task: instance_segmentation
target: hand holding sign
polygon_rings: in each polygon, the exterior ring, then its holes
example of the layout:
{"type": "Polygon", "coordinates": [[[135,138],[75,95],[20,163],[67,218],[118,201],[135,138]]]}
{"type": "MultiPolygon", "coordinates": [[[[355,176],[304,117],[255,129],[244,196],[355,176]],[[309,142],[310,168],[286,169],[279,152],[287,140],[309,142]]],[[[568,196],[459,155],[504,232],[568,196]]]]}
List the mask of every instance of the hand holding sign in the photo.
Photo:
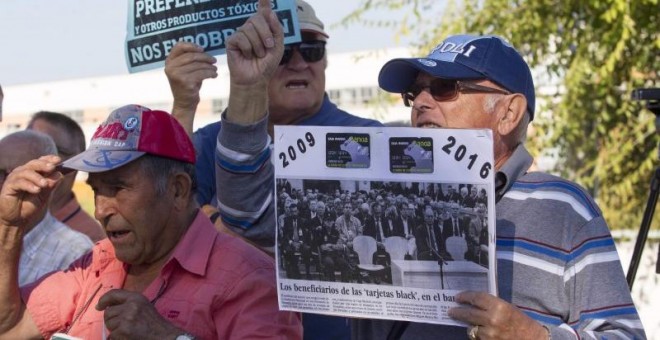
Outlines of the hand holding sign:
{"type": "Polygon", "coordinates": [[[195,112],[200,99],[199,93],[204,80],[210,78],[216,78],[218,74],[217,69],[215,65],[216,59],[203,51],[203,48],[195,44],[186,42],[179,42],[174,46],[165,62],[165,71],[174,99],[172,111],[172,115],[184,126],[189,135],[192,135],[193,123],[195,112]]]}
{"type": "Polygon", "coordinates": [[[255,122],[262,118],[267,109],[268,100],[267,95],[268,84],[282,57],[284,48],[282,27],[273,11],[269,0],[260,0],[258,12],[251,16],[243,26],[239,27],[236,33],[231,36],[227,44],[227,52],[230,77],[230,96],[227,116],[231,121],[242,124],[247,124],[255,122]]]}

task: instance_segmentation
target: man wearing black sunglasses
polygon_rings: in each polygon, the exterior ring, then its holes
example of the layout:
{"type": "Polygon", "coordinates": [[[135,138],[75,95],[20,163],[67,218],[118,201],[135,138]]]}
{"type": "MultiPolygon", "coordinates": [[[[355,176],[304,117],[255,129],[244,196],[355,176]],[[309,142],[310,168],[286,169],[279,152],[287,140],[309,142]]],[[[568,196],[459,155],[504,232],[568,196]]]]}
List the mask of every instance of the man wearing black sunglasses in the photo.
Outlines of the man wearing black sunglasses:
{"type": "MultiPolygon", "coordinates": [[[[411,119],[413,127],[430,128],[487,128],[493,131],[495,158],[497,269],[498,298],[483,292],[463,291],[455,299],[461,306],[449,310],[450,317],[468,324],[467,337],[475,339],[645,338],[644,331],[628,289],[610,232],[597,205],[584,189],[569,181],[543,173],[529,171],[533,160],[524,146],[528,125],[535,113],[535,91],[530,69],[517,51],[500,37],[458,35],[449,37],[432,50],[426,58],[393,59],[384,65],[379,76],[379,84],[384,90],[402,95],[404,105],[411,107],[411,119]]],[[[390,321],[361,319],[353,322],[353,337],[359,339],[405,339],[466,338],[466,328],[390,321]]]]}
{"type": "MultiPolygon", "coordinates": [[[[533,160],[524,146],[528,125],[535,113],[535,90],[529,67],[516,50],[500,37],[459,35],[448,37],[424,58],[394,59],[384,65],[379,76],[379,84],[384,90],[402,94],[405,105],[410,106],[412,126],[424,128],[490,128],[494,135],[497,262],[498,297],[482,292],[464,291],[455,296],[460,306],[448,310],[449,317],[466,323],[469,327],[448,326],[361,318],[352,320],[352,337],[356,339],[542,339],[609,338],[644,339],[645,333],[627,286],[613,240],[603,216],[595,202],[583,188],[569,181],[545,173],[529,171],[533,160]]],[[[267,102],[265,91],[231,94],[230,103],[243,103],[242,110],[228,112],[228,123],[219,136],[219,149],[233,140],[249,138],[262,146],[241,149],[246,162],[258,160],[267,140],[263,111],[254,103],[267,102]]],[[[266,181],[273,173],[272,165],[265,159],[254,165],[255,171],[243,175],[256,183],[266,181]]],[[[255,190],[244,190],[241,194],[265,204],[268,197],[255,190]]],[[[254,47],[266,54],[262,63],[278,50],[265,47],[254,47]]],[[[263,215],[273,224],[273,216],[263,215]]],[[[255,60],[247,50],[242,53],[255,60]]]]}
{"type": "MultiPolygon", "coordinates": [[[[317,17],[313,8],[306,1],[296,0],[297,13],[301,30],[302,42],[285,46],[283,53],[268,84],[268,130],[272,133],[273,125],[358,126],[382,126],[378,121],[357,117],[340,109],[330,101],[325,91],[325,72],[327,65],[326,43],[329,36],[325,31],[323,22],[317,17]]],[[[263,184],[262,189],[269,190],[273,187],[272,182],[263,183],[235,181],[231,177],[216,184],[216,173],[227,171],[216,164],[216,145],[222,122],[216,122],[199,129],[192,135],[197,153],[196,173],[198,182],[198,202],[202,205],[208,204],[219,205],[222,218],[216,224],[223,224],[235,232],[268,252],[273,253],[275,226],[268,218],[260,218],[273,210],[265,210],[250,204],[257,201],[244,200],[237,204],[234,196],[257,185],[263,184]]],[[[199,99],[199,91],[204,79],[217,77],[215,59],[202,51],[200,47],[187,43],[178,43],[167,58],[165,70],[174,98],[172,113],[187,130],[192,133],[193,120],[199,99]]],[[[306,339],[347,339],[349,335],[348,319],[344,318],[304,314],[303,319],[306,339]]],[[[237,35],[245,37],[254,33],[257,28],[251,21],[238,30],[237,35]]],[[[245,140],[232,141],[241,149],[245,140]]],[[[238,162],[234,158],[226,162],[238,162]]],[[[223,113],[223,126],[226,118],[223,113]]],[[[229,149],[237,147],[232,144],[229,149]]]]}

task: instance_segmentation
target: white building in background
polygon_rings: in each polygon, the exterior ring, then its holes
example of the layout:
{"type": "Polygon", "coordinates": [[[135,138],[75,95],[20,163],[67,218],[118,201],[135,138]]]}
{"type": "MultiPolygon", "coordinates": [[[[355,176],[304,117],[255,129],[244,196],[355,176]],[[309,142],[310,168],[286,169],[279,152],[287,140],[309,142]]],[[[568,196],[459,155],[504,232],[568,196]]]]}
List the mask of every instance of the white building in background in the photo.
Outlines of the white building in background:
{"type": "MultiPolygon", "coordinates": [[[[89,141],[96,128],[114,108],[128,104],[138,104],[170,112],[172,105],[172,96],[163,68],[156,70],[132,74],[71,80],[4,87],[4,115],[0,124],[0,138],[9,133],[25,128],[31,114],[41,110],[60,112],[69,115],[81,124],[89,141]]],[[[378,72],[384,63],[392,58],[411,55],[404,48],[385,51],[374,51],[354,52],[328,55],[329,63],[326,73],[326,90],[332,101],[341,108],[358,116],[378,119],[383,122],[405,121],[409,120],[409,108],[404,107],[399,96],[386,93],[379,89],[377,81],[378,72]]],[[[204,81],[200,95],[201,99],[194,125],[195,129],[220,119],[220,114],[228,104],[229,86],[229,76],[225,58],[219,58],[218,67],[218,78],[204,81]]]]}

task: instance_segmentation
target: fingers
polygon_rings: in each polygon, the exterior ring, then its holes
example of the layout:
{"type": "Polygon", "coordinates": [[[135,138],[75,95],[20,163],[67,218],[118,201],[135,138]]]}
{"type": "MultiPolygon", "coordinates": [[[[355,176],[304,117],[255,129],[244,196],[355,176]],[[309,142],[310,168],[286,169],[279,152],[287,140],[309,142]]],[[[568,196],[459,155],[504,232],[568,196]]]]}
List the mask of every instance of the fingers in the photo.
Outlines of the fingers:
{"type": "Polygon", "coordinates": [[[217,68],[214,64],[218,61],[214,57],[204,52],[202,47],[188,42],[180,42],[175,45],[165,62],[165,72],[171,85],[177,82],[200,82],[205,79],[217,77],[217,68]]]}
{"type": "Polygon", "coordinates": [[[120,289],[112,289],[101,296],[96,306],[96,310],[102,311],[111,306],[119,305],[124,303],[132,296],[136,294],[134,293],[120,289]]]}
{"type": "Polygon", "coordinates": [[[239,27],[234,35],[230,39],[231,44],[241,51],[244,57],[249,59],[265,57],[268,50],[274,47],[279,40],[283,39],[282,28],[275,14],[271,8],[271,4],[269,0],[259,0],[259,8],[256,14],[250,17],[243,26],[239,27]]]}
{"type": "Polygon", "coordinates": [[[58,156],[48,155],[29,162],[12,170],[3,185],[3,192],[10,194],[21,192],[27,192],[33,194],[37,194],[41,193],[43,189],[52,189],[57,183],[62,176],[60,173],[55,171],[57,165],[61,160],[58,156]]]}
{"type": "Polygon", "coordinates": [[[457,302],[463,305],[456,307],[449,308],[448,314],[451,318],[474,325],[484,325],[488,324],[489,316],[489,307],[494,297],[489,294],[483,292],[469,291],[465,291],[456,295],[456,302],[457,302]]]}

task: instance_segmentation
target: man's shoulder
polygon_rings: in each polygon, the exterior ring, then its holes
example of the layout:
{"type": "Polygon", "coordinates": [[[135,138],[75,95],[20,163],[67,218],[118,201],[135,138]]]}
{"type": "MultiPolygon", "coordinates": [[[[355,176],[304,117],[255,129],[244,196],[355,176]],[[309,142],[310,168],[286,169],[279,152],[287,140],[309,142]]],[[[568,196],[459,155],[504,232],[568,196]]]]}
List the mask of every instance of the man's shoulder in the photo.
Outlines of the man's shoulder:
{"type": "Polygon", "coordinates": [[[195,147],[199,146],[204,145],[203,141],[213,141],[213,145],[215,148],[215,143],[218,134],[221,128],[221,122],[217,121],[209,124],[196,130],[193,134],[193,142],[195,143],[195,147]]]}
{"type": "Polygon", "coordinates": [[[313,116],[301,122],[300,125],[334,126],[343,126],[366,127],[372,126],[377,127],[384,125],[378,121],[373,119],[363,118],[340,109],[333,103],[326,98],[324,103],[319,112],[313,116]]]}
{"type": "Polygon", "coordinates": [[[522,176],[514,182],[510,189],[503,197],[513,199],[513,202],[525,203],[528,207],[533,207],[540,204],[547,208],[551,206],[547,204],[566,205],[583,217],[584,219],[589,220],[602,215],[599,207],[586,189],[574,182],[554,175],[542,172],[529,172],[522,176]],[[526,198],[538,198],[535,200],[529,200],[526,198]]]}
{"type": "Polygon", "coordinates": [[[570,180],[558,176],[543,172],[528,172],[513,183],[511,190],[517,190],[526,192],[541,191],[561,191],[576,195],[584,196],[591,198],[587,191],[580,185],[570,180]]]}
{"type": "Polygon", "coordinates": [[[262,251],[251,245],[237,236],[233,236],[223,233],[219,233],[220,235],[216,240],[210,257],[209,268],[211,272],[222,273],[219,277],[228,276],[241,277],[257,271],[274,272],[274,260],[262,251]]]}

